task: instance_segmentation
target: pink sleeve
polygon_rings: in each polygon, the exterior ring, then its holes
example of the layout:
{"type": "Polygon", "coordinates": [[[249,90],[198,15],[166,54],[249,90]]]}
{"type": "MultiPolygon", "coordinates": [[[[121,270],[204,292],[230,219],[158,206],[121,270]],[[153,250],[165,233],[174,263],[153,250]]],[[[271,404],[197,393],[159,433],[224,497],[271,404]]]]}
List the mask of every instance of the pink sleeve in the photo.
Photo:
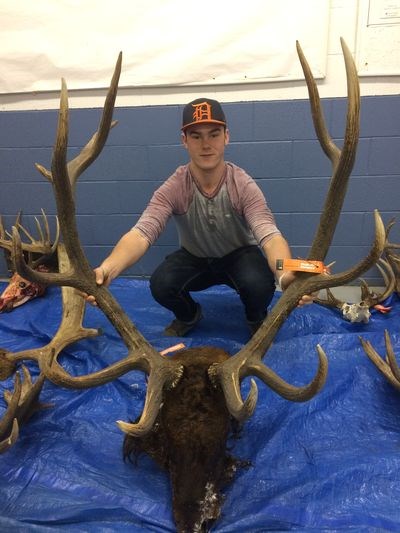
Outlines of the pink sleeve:
{"type": "Polygon", "coordinates": [[[272,236],[281,234],[280,230],[277,228],[274,216],[269,207],[262,191],[253,179],[243,170],[233,165],[230,165],[232,169],[231,173],[231,177],[228,181],[228,188],[232,203],[235,209],[240,215],[244,217],[259,244],[261,245],[268,241],[272,236]]]}
{"type": "Polygon", "coordinates": [[[186,212],[190,201],[192,188],[189,180],[186,166],[182,166],[155,191],[151,199],[138,221],[134,226],[146,239],[151,245],[156,241],[164,229],[170,217],[174,214],[182,214],[186,212]]]}

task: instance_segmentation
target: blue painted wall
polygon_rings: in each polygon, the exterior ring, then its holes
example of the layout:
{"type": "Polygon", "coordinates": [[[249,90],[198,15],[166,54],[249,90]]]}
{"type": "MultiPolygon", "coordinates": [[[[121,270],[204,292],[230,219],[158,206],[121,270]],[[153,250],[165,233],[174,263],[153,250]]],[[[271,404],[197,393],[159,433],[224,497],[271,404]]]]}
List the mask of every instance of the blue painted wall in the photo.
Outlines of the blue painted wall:
{"type": "MultiPolygon", "coordinates": [[[[227,158],[246,169],[258,182],[276,216],[279,226],[291,245],[294,256],[305,257],[313,237],[331,174],[330,163],[323,153],[315,136],[307,100],[230,103],[224,105],[231,133],[231,142],[227,149],[227,158]]],[[[99,158],[81,177],[77,186],[77,215],[81,239],[91,264],[95,266],[106,256],[120,236],[134,224],[156,187],[188,158],[180,142],[181,105],[125,108],[115,108],[114,117],[120,122],[111,132],[105,148],[99,158]]],[[[398,221],[392,232],[392,241],[400,242],[400,96],[362,97],[361,116],[361,134],[357,158],[341,217],[327,261],[336,260],[335,272],[348,267],[365,255],[373,238],[373,209],[379,209],[385,222],[395,215],[398,221]]],[[[48,215],[55,215],[55,207],[51,186],[34,168],[35,161],[49,168],[57,119],[57,111],[43,111],[0,112],[0,213],[7,228],[11,227],[18,211],[22,209],[24,224],[34,232],[34,217],[43,207],[48,215]]],[[[97,128],[100,113],[98,109],[71,110],[70,126],[69,159],[75,156],[97,128]]],[[[163,257],[177,246],[175,229],[171,221],[165,232],[139,263],[125,273],[130,276],[149,276],[163,257]]],[[[345,98],[323,99],[323,107],[331,135],[340,144],[343,138],[346,104],[345,98]]],[[[365,277],[370,283],[381,284],[379,273],[373,268],[365,277]]],[[[0,256],[0,278],[7,275],[6,263],[0,256]]]]}

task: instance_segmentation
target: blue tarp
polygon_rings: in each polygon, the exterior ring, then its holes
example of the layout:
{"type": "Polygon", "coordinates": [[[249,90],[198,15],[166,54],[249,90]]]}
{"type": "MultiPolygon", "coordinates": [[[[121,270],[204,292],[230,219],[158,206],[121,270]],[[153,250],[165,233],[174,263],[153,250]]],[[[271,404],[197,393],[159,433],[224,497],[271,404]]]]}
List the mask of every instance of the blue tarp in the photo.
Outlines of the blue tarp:
{"type": "MultiPolygon", "coordinates": [[[[384,330],[389,329],[396,354],[400,355],[400,304],[398,296],[391,296],[392,311],[385,315],[374,312],[369,324],[349,324],[335,311],[314,305],[295,310],[280,331],[264,362],[292,384],[303,385],[311,379],[317,367],[316,344],[321,344],[329,358],[329,375],[324,389],[310,402],[299,404],[286,401],[259,383],[259,402],[254,416],[246,423],[240,439],[232,443],[234,456],[251,460],[253,466],[240,472],[227,490],[222,516],[212,530],[219,533],[278,531],[400,531],[400,395],[378,372],[360,346],[359,335],[371,341],[379,353],[384,354],[384,330]]],[[[131,420],[140,413],[145,393],[145,377],[136,370],[112,383],[83,391],[60,389],[47,381],[41,396],[41,401],[54,403],[54,407],[38,413],[23,427],[17,444],[0,458],[0,531],[17,532],[71,531],[76,532],[174,532],[168,478],[149,458],[143,457],[136,468],[122,460],[123,435],[115,424],[116,419],[131,420]]],[[[239,299],[230,288],[220,286],[198,294],[205,317],[196,330],[184,341],[186,346],[215,345],[234,353],[248,340],[248,333],[239,299]]],[[[57,329],[61,314],[60,290],[52,286],[44,296],[0,317],[0,347],[15,351],[46,345],[57,329]]],[[[161,332],[172,316],[152,300],[147,281],[120,279],[112,283],[112,291],[139,329],[159,351],[183,340],[164,337],[161,332]]],[[[117,334],[98,309],[89,306],[85,319],[85,326],[104,328],[102,336],[81,341],[66,349],[61,359],[64,366],[76,375],[94,371],[124,356],[125,349],[117,334]]],[[[34,364],[28,364],[33,376],[37,375],[34,364]]],[[[0,416],[6,403],[0,398],[0,416]]],[[[4,384],[10,389],[11,379],[4,384]]]]}

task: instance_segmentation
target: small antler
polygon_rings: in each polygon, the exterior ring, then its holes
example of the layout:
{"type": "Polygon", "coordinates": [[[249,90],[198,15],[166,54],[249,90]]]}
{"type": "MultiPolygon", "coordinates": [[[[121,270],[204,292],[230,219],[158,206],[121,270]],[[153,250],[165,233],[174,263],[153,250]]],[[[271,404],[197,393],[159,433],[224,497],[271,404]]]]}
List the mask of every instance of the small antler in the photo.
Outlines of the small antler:
{"type": "Polygon", "coordinates": [[[359,337],[363,348],[369,358],[389,382],[392,385],[398,390],[400,390],[400,368],[397,362],[391,342],[389,332],[385,329],[385,334],[386,358],[384,359],[378,354],[369,341],[365,341],[363,338],[359,337]]]}
{"type": "Polygon", "coordinates": [[[392,218],[389,222],[386,228],[386,239],[384,251],[384,255],[387,261],[390,265],[393,271],[395,279],[395,284],[394,289],[400,297],[400,244],[396,244],[389,241],[389,234],[395,222],[395,218],[392,218]]]}
{"type": "MultiPolygon", "coordinates": [[[[19,213],[14,225],[17,229],[27,237],[28,241],[21,243],[21,247],[22,251],[27,253],[29,257],[29,263],[33,268],[37,268],[38,266],[54,256],[58,246],[60,233],[58,220],[56,217],[56,234],[52,243],[48,219],[42,208],[42,224],[36,216],[34,218],[39,238],[37,239],[21,224],[21,213],[19,213]],[[39,254],[39,258],[33,261],[33,255],[39,254]]],[[[12,249],[12,235],[4,229],[2,217],[0,215],[0,247],[11,253],[12,249]]]]}
{"type": "Polygon", "coordinates": [[[41,373],[34,385],[29,371],[25,366],[22,366],[23,377],[22,382],[19,372],[16,373],[13,393],[6,391],[4,394],[8,406],[0,422],[0,454],[6,452],[16,441],[18,437],[20,425],[28,420],[36,411],[49,407],[48,405],[40,403],[38,399],[46,377],[41,373]]]}
{"type": "MultiPolygon", "coordinates": [[[[344,272],[334,275],[298,273],[295,279],[285,291],[254,336],[239,352],[228,360],[210,370],[213,379],[219,378],[225,393],[228,408],[232,415],[239,420],[244,420],[252,414],[256,400],[256,386],[254,380],[247,399],[243,401],[240,389],[240,382],[247,376],[256,376],[282,396],[297,401],[307,400],[319,391],[326,379],[327,365],[326,356],[321,347],[317,346],[319,365],[316,376],[308,387],[297,389],[298,393],[294,394],[290,386],[279,380],[280,390],[276,385],[278,381],[276,376],[262,363],[262,359],[281,326],[304,294],[310,294],[324,288],[344,284],[358,277],[375,263],[381,255],[385,239],[385,231],[379,214],[375,212],[376,235],[374,244],[368,255],[354,267],[344,272]]],[[[355,64],[348,48],[341,38],[347,76],[348,96],[348,107],[343,148],[339,149],[330,137],[326,127],[315,81],[298,42],[297,49],[309,91],[311,109],[316,133],[322,148],[332,163],[332,178],[320,221],[308,258],[323,261],[328,251],[342,207],[350,174],[354,163],[358,141],[360,100],[358,79],[355,64]]]]}
{"type": "MultiPolygon", "coordinates": [[[[380,257],[376,265],[382,276],[384,281],[384,289],[380,292],[376,292],[372,290],[364,279],[360,279],[361,295],[361,301],[354,303],[349,303],[336,298],[330,289],[326,289],[326,299],[317,298],[313,301],[320,305],[327,307],[335,308],[341,311],[345,319],[351,322],[363,322],[367,323],[371,314],[370,309],[385,301],[393,292],[396,282],[393,270],[388,262],[380,257]]],[[[384,311],[387,311],[391,308],[383,308],[384,311]]]]}

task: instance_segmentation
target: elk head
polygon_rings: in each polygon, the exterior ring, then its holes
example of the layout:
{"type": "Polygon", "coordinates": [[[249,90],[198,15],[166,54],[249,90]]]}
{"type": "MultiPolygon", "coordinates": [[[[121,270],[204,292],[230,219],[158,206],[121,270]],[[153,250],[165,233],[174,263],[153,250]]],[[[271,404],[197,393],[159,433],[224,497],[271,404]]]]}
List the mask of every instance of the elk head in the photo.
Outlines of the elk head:
{"type": "MultiPolygon", "coordinates": [[[[29,356],[37,361],[43,375],[56,385],[73,388],[95,387],[114,380],[131,370],[140,370],[148,375],[147,393],[142,414],[134,423],[118,421],[118,425],[126,434],[124,447],[125,455],[130,456],[145,450],[170,472],[173,487],[174,513],[179,531],[203,531],[207,521],[215,519],[219,514],[221,486],[231,477],[235,460],[226,455],[225,442],[233,420],[242,423],[254,412],[257,399],[257,387],[253,379],[248,397],[243,401],[241,394],[241,383],[246,377],[255,376],[284,398],[293,401],[307,401],[323,387],[327,373],[327,359],[322,347],[317,346],[319,364],[315,376],[308,385],[297,387],[287,383],[261,362],[276,334],[303,294],[352,281],[378,260],[384,246],[384,229],[379,215],[375,212],[376,234],[374,245],[366,258],[349,270],[331,276],[300,273],[284,293],[251,340],[234,356],[213,347],[193,348],[172,356],[162,356],[140,333],[106,287],[96,285],[94,273],[85,256],[79,241],[75,218],[74,185],[77,177],[99,153],[111,126],[112,108],[121,66],[121,55],[118,60],[99,129],[80,156],[70,163],[66,161],[68,134],[68,106],[66,84],[62,82],[59,120],[51,172],[39,167],[53,185],[63,242],[62,248],[66,258],[64,267],[57,273],[39,273],[25,262],[18,228],[13,229],[13,258],[19,273],[32,281],[74,289],[94,296],[98,305],[118,332],[127,349],[127,355],[121,360],[86,376],[71,376],[58,361],[59,352],[72,340],[71,327],[64,327],[75,311],[65,313],[59,332],[48,346],[29,356]],[[187,438],[197,451],[186,456],[182,447],[187,438]],[[188,472],[198,468],[200,483],[194,487],[188,472]]],[[[333,142],[326,129],[316,85],[299,44],[297,49],[307,83],[315,128],[322,147],[332,163],[333,175],[320,223],[309,254],[310,259],[323,261],[328,251],[342,206],[349,176],[354,162],[358,138],[359,110],[359,89],[354,63],[346,45],[342,40],[348,83],[348,109],[343,148],[339,149],[333,142]]],[[[81,330],[80,315],[74,340],[86,334],[81,330]]],[[[64,307],[75,305],[77,296],[74,292],[73,302],[64,300],[64,307]]],[[[13,355],[6,354],[5,361],[9,368],[13,355]]],[[[78,308],[77,315],[82,313],[82,305],[78,308]]]]}

